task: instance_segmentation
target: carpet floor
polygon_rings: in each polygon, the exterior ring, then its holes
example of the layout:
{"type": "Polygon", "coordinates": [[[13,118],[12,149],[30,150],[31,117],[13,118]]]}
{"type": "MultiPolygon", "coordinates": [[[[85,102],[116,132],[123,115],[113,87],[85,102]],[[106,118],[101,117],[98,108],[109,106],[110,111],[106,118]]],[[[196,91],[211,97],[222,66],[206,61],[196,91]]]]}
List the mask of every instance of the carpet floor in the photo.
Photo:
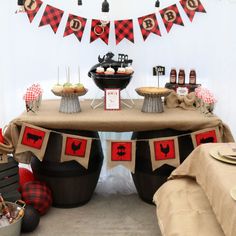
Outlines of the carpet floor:
{"type": "Polygon", "coordinates": [[[56,208],[52,207],[47,214],[41,217],[39,226],[31,233],[20,234],[23,236],[61,236],[105,236],[111,235],[118,236],[161,236],[160,229],[159,231],[154,205],[147,204],[140,199],[137,194],[125,195],[121,195],[117,194],[113,195],[105,196],[95,193],[90,201],[86,204],[80,207],[66,209],[56,208]]]}

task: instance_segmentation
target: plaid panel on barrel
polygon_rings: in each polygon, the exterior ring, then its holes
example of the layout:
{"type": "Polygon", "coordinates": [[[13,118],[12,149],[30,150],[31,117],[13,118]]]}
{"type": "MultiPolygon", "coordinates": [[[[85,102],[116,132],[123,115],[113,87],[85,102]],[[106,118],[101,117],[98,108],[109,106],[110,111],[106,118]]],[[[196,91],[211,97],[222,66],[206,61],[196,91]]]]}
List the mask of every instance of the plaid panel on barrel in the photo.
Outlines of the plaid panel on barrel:
{"type": "Polygon", "coordinates": [[[133,25],[133,20],[131,19],[127,19],[129,20],[119,20],[115,21],[115,26],[116,44],[117,44],[122,40],[125,38],[129,40],[134,43],[133,25]]]}
{"type": "Polygon", "coordinates": [[[206,13],[206,12],[201,2],[199,1],[201,0],[181,0],[180,3],[190,20],[192,22],[193,19],[195,15],[195,12],[201,12],[206,13]]]}
{"type": "Polygon", "coordinates": [[[24,7],[29,19],[30,23],[32,22],[35,16],[39,10],[41,6],[44,3],[40,0],[26,0],[24,3],[24,7]]]}
{"type": "Polygon", "coordinates": [[[82,17],[70,14],[69,15],[63,37],[65,37],[71,34],[75,34],[79,41],[81,41],[83,34],[87,19],[82,17]]]}
{"type": "Polygon", "coordinates": [[[109,34],[110,26],[110,22],[104,22],[100,20],[94,19],[92,19],[91,31],[90,38],[90,43],[94,41],[99,38],[105,42],[107,45],[108,43],[109,34]]]}
{"type": "Polygon", "coordinates": [[[161,16],[167,31],[168,32],[170,31],[173,25],[173,24],[184,25],[178,9],[176,4],[174,4],[170,6],[161,10],[160,11],[161,16]]]}
{"type": "Polygon", "coordinates": [[[141,31],[144,41],[146,40],[150,33],[153,33],[158,35],[161,36],[161,34],[157,20],[155,13],[140,17],[139,16],[138,20],[141,31]]]}
{"type": "Polygon", "coordinates": [[[65,12],[61,10],[56,8],[49,5],[47,5],[43,15],[41,21],[39,25],[39,27],[42,26],[49,24],[54,32],[55,33],[56,33],[62,17],[64,13],[65,12]]]}

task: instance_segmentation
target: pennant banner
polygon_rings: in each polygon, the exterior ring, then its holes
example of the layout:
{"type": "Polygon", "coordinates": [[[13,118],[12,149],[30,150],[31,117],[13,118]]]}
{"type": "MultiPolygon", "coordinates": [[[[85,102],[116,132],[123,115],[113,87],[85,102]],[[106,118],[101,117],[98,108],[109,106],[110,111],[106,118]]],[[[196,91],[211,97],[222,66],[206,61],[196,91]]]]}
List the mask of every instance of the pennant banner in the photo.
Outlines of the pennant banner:
{"type": "Polygon", "coordinates": [[[69,161],[74,160],[78,162],[80,164],[85,168],[87,169],[88,167],[89,160],[91,147],[92,139],[74,135],[63,134],[63,139],[61,157],[61,162],[69,161]]]}
{"type": "Polygon", "coordinates": [[[35,16],[39,10],[41,6],[44,3],[40,0],[25,0],[24,5],[25,10],[28,16],[30,23],[32,22],[35,16]]]}
{"type": "Polygon", "coordinates": [[[87,19],[85,18],[70,14],[68,18],[65,30],[63,36],[65,37],[71,34],[75,34],[79,41],[81,41],[83,34],[87,19]]]}
{"type": "Polygon", "coordinates": [[[135,141],[127,140],[129,141],[121,141],[107,140],[107,146],[108,168],[111,168],[121,165],[127,168],[133,173],[134,173],[135,169],[135,158],[136,148],[135,141]]]}
{"type": "Polygon", "coordinates": [[[18,154],[31,151],[40,161],[42,161],[44,156],[48,141],[50,133],[50,131],[42,128],[27,124],[23,124],[21,129],[20,134],[16,148],[16,149],[15,153],[18,154]]]}
{"type": "Polygon", "coordinates": [[[140,17],[139,16],[138,20],[141,31],[144,41],[146,40],[150,33],[153,33],[158,35],[161,36],[161,34],[157,20],[155,13],[140,17]]]}
{"type": "Polygon", "coordinates": [[[191,133],[191,136],[194,148],[195,148],[201,144],[208,143],[221,143],[222,141],[219,129],[218,127],[214,127],[216,128],[211,128],[205,129],[191,133]]]}
{"type": "Polygon", "coordinates": [[[99,38],[105,42],[107,44],[108,44],[109,34],[110,26],[110,22],[104,22],[100,20],[92,19],[91,31],[90,38],[90,43],[94,41],[99,38]]]}
{"type": "Polygon", "coordinates": [[[129,20],[121,20],[115,21],[115,26],[116,44],[117,44],[122,40],[125,38],[134,43],[133,25],[133,20],[131,19],[127,19],[129,20]]]}
{"type": "Polygon", "coordinates": [[[153,139],[149,140],[150,151],[151,155],[152,169],[153,171],[165,164],[172,165],[170,166],[176,167],[180,165],[179,150],[178,140],[177,137],[166,137],[168,138],[163,138],[153,139]]]}
{"type": "Polygon", "coordinates": [[[40,22],[39,27],[42,26],[49,24],[54,32],[55,33],[56,33],[62,18],[64,11],[61,10],[49,5],[47,5],[44,12],[40,22]]]}
{"type": "Polygon", "coordinates": [[[184,26],[183,22],[178,9],[176,4],[174,4],[170,6],[161,10],[160,13],[165,26],[168,33],[170,31],[174,23],[175,24],[176,24],[184,26]]]}
{"type": "Polygon", "coordinates": [[[200,1],[201,0],[181,0],[180,3],[181,4],[183,8],[190,20],[192,22],[193,19],[195,15],[195,12],[201,12],[206,13],[206,12],[203,6],[200,1]]]}

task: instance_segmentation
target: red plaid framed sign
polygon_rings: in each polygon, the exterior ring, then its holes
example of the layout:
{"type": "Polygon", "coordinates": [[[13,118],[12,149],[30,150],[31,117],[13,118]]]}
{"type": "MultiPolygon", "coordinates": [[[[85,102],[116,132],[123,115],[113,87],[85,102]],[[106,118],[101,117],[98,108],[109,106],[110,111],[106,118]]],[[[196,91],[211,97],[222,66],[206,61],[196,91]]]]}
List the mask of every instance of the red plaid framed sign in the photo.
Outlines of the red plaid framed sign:
{"type": "Polygon", "coordinates": [[[104,100],[105,110],[120,110],[120,89],[105,89],[104,92],[104,100]]]}

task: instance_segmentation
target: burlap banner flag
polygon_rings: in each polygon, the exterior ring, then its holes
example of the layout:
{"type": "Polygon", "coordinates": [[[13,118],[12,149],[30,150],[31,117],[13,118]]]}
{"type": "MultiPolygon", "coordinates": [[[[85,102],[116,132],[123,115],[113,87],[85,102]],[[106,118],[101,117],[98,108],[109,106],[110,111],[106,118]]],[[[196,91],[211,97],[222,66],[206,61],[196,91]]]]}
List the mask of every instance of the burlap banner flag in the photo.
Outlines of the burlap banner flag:
{"type": "Polygon", "coordinates": [[[173,24],[184,25],[178,9],[176,4],[174,4],[170,6],[161,10],[160,11],[161,16],[167,31],[168,32],[170,31],[173,25],[173,24]]]}
{"type": "Polygon", "coordinates": [[[150,151],[151,155],[152,169],[153,171],[165,164],[175,167],[179,166],[180,162],[178,141],[177,137],[168,137],[164,138],[160,138],[154,139],[149,140],[150,151]]]}
{"type": "Polygon", "coordinates": [[[20,134],[16,148],[15,154],[18,154],[26,152],[31,152],[41,161],[43,160],[49,137],[51,131],[42,128],[27,124],[23,124],[21,128],[20,134]]]}
{"type": "Polygon", "coordinates": [[[117,44],[125,38],[134,43],[133,23],[133,22],[132,18],[127,20],[118,20],[114,22],[115,26],[116,44],[117,44]]]}
{"type": "Polygon", "coordinates": [[[107,164],[108,168],[111,168],[121,165],[129,169],[133,174],[135,170],[135,161],[136,145],[135,141],[121,141],[107,140],[107,152],[108,162],[107,164]]]}
{"type": "Polygon", "coordinates": [[[181,0],[180,3],[181,4],[183,8],[190,20],[192,22],[193,19],[195,15],[195,12],[201,12],[206,13],[206,12],[201,2],[199,1],[201,0],[181,0]]]}
{"type": "Polygon", "coordinates": [[[32,22],[35,16],[39,10],[41,6],[44,3],[40,0],[25,0],[24,5],[25,10],[28,16],[30,23],[32,22]]]}
{"type": "Polygon", "coordinates": [[[138,20],[141,31],[144,41],[146,40],[150,33],[153,33],[158,35],[161,36],[161,32],[160,31],[158,22],[155,14],[153,14],[155,13],[140,17],[139,16],[138,20]]]}
{"type": "Polygon", "coordinates": [[[222,141],[219,129],[219,127],[213,127],[215,128],[210,128],[201,130],[191,133],[191,136],[194,148],[195,148],[201,144],[208,143],[221,143],[222,141]]]}
{"type": "Polygon", "coordinates": [[[69,15],[66,26],[63,37],[65,37],[71,34],[73,34],[77,37],[79,41],[81,41],[83,34],[87,19],[82,17],[70,14],[69,15]]]}
{"type": "Polygon", "coordinates": [[[85,168],[87,169],[88,167],[90,154],[91,148],[92,139],[90,138],[67,134],[62,134],[63,138],[61,156],[61,162],[64,162],[74,160],[78,162],[80,164],[85,168]]]}
{"type": "Polygon", "coordinates": [[[95,19],[92,19],[91,31],[90,36],[90,43],[94,41],[99,38],[105,42],[107,45],[108,43],[110,27],[110,22],[107,22],[95,19]]]}
{"type": "Polygon", "coordinates": [[[56,33],[62,18],[64,11],[61,10],[49,5],[47,5],[44,12],[40,22],[39,27],[42,26],[49,24],[54,32],[55,33],[56,33]]]}

